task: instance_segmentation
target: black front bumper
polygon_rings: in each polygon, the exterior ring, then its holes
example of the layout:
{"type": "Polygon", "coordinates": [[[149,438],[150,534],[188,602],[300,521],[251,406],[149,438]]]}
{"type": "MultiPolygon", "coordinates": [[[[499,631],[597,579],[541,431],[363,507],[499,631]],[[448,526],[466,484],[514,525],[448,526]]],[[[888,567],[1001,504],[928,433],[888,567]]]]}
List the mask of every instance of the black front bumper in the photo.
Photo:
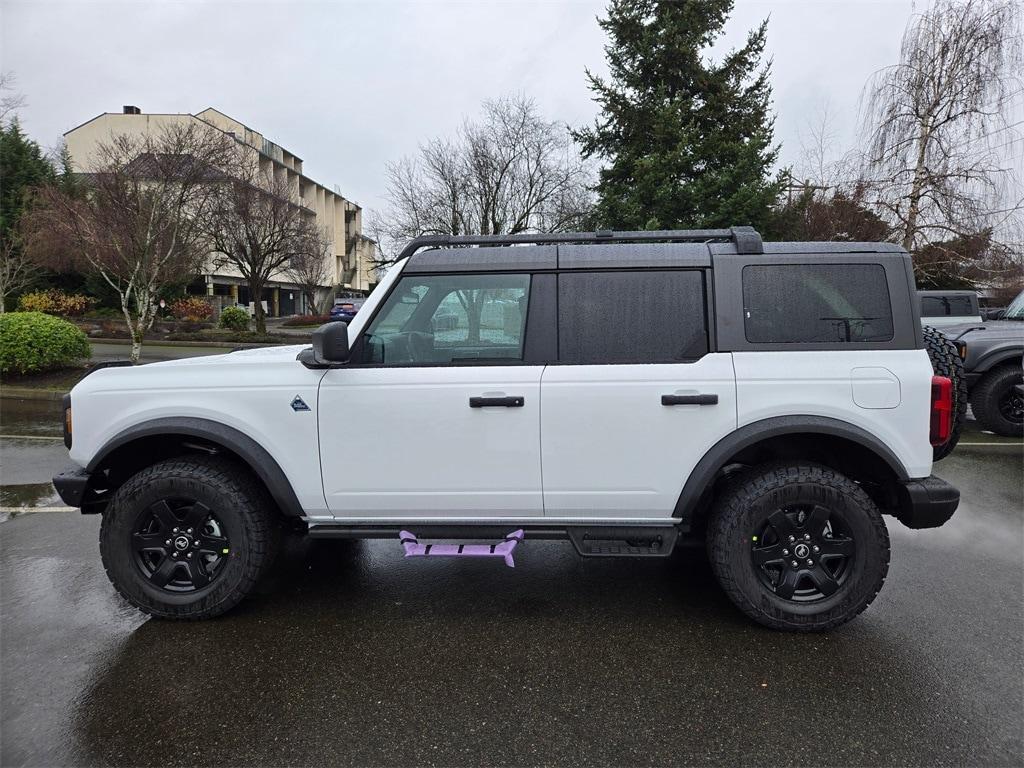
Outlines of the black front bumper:
{"type": "Polygon", "coordinates": [[[78,466],[74,465],[67,468],[52,478],[53,485],[64,503],[72,507],[82,507],[88,489],[91,476],[88,471],[78,466]]]}
{"type": "Polygon", "coordinates": [[[913,479],[899,485],[898,490],[899,507],[896,512],[896,517],[909,528],[918,529],[940,527],[950,519],[958,506],[960,498],[959,490],[940,478],[930,476],[923,479],[913,479]]]}

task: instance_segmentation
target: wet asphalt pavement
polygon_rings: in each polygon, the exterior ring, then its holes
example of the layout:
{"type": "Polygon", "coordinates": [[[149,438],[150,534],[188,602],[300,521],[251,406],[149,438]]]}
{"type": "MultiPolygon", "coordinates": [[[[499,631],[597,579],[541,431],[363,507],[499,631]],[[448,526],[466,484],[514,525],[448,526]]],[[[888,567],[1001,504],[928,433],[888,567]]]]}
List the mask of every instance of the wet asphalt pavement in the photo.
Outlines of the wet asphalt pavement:
{"type": "MultiPolygon", "coordinates": [[[[944,529],[912,532],[889,519],[893,558],[887,583],[871,608],[852,623],[825,635],[771,633],[747,621],[720,592],[699,552],[681,551],[668,560],[580,560],[567,542],[525,542],[513,570],[491,561],[403,560],[398,542],[290,541],[274,573],[254,597],[223,618],[198,624],[147,620],[115,596],[97,556],[98,518],[63,512],[23,513],[0,524],[0,765],[738,765],[1021,765],[1024,746],[1024,634],[1024,458],[1019,446],[965,446],[935,468],[964,492],[960,510],[944,529]]],[[[5,485],[40,483],[67,457],[59,441],[4,440],[0,445],[5,485]]],[[[38,421],[29,414],[19,426],[19,435],[38,421]]]]}

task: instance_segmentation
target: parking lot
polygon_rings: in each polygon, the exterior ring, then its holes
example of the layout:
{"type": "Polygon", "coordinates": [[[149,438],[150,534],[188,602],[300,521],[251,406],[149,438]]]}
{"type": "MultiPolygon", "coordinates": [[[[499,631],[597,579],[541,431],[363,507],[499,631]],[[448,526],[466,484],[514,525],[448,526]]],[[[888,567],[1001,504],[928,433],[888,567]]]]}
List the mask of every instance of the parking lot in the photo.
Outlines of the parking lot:
{"type": "Polygon", "coordinates": [[[1024,625],[1024,460],[1020,443],[990,437],[971,427],[957,451],[934,470],[964,493],[959,511],[943,529],[913,532],[890,520],[892,563],[884,591],[860,618],[830,634],[796,635],[771,632],[748,622],[719,591],[699,551],[679,551],[669,560],[581,560],[566,542],[525,542],[513,571],[491,561],[403,560],[398,542],[290,542],[272,577],[255,597],[221,619],[200,624],[147,620],[114,595],[97,556],[98,519],[69,512],[9,512],[10,508],[58,506],[47,479],[66,462],[51,404],[4,403],[1,440],[4,522],[0,523],[2,558],[2,765],[524,765],[774,764],[1018,765],[1022,755],[1022,629],[1024,625]]]}

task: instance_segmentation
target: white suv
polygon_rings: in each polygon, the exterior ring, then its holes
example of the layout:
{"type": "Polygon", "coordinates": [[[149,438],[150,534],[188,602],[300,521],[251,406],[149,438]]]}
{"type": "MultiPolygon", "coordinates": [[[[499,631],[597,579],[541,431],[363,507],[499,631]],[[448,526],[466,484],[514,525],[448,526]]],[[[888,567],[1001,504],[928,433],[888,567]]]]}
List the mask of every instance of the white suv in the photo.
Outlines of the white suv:
{"type": "Polygon", "coordinates": [[[315,331],[311,347],[278,347],[140,366],[99,369],[77,384],[65,403],[66,440],[75,466],[53,480],[66,503],[103,514],[100,553],[113,584],[126,599],[147,613],[168,618],[206,618],[222,613],[243,599],[272,561],[279,533],[290,517],[312,537],[393,538],[408,556],[527,556],[530,539],[568,538],[582,556],[667,556],[680,538],[701,537],[719,581],[740,609],[766,626],[819,631],[848,621],[872,601],[887,574],[889,544],[883,512],[916,529],[943,525],[958,505],[959,491],[931,475],[934,446],[949,437],[951,404],[950,380],[935,376],[923,345],[909,256],[891,244],[769,243],[748,227],[725,230],[489,237],[423,237],[412,242],[348,326],[334,322],[315,331]]]}

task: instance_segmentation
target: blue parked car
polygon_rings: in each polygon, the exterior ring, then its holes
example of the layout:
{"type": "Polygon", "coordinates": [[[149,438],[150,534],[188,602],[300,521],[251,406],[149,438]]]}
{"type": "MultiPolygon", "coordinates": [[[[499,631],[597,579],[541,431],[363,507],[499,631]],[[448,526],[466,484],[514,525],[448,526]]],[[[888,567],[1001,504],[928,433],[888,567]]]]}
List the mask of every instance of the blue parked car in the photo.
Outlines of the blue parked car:
{"type": "Polygon", "coordinates": [[[355,316],[365,299],[348,299],[334,305],[329,312],[331,321],[341,321],[347,323],[351,321],[355,316]]]}

